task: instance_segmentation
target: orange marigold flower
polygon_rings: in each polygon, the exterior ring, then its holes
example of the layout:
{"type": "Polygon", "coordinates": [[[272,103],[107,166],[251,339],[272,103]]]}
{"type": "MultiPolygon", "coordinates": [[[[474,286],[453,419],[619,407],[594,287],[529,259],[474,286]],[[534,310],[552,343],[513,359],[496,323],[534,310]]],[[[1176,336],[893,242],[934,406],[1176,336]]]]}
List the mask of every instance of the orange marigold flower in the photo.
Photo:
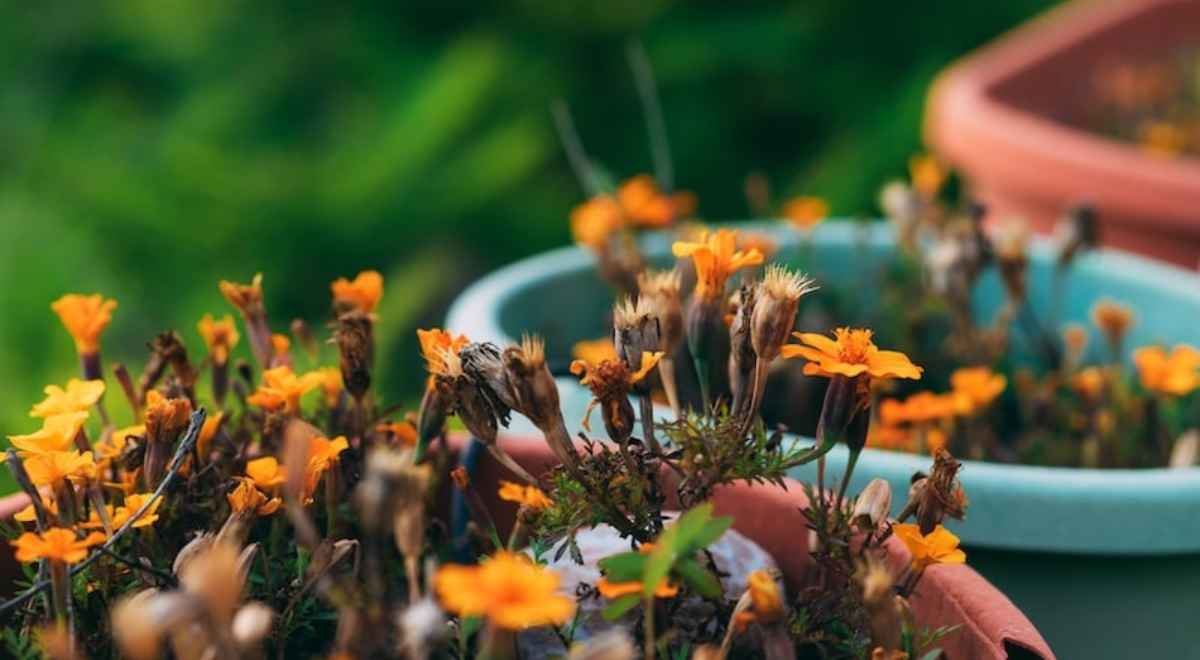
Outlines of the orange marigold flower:
{"type": "Polygon", "coordinates": [[[197,455],[206,460],[210,451],[211,444],[224,419],[224,411],[217,411],[206,419],[197,437],[196,446],[197,455]]]}
{"type": "Polygon", "coordinates": [[[692,257],[697,275],[696,294],[702,298],[711,299],[723,296],[726,282],[730,275],[744,267],[758,265],[763,262],[763,254],[756,249],[741,251],[736,250],[737,232],[729,229],[720,229],[715,232],[702,232],[697,242],[678,241],[673,244],[673,253],[677,258],[692,257]]]}
{"type": "Polygon", "coordinates": [[[1109,299],[1102,299],[1095,303],[1090,312],[1091,320],[1099,330],[1103,333],[1107,340],[1118,345],[1135,321],[1134,312],[1127,306],[1109,299]]]}
{"type": "Polygon", "coordinates": [[[534,486],[520,484],[508,481],[501,480],[498,495],[501,500],[514,502],[526,507],[539,510],[551,507],[553,503],[542,490],[534,486]]]}
{"type": "Polygon", "coordinates": [[[910,178],[914,189],[924,197],[930,199],[936,197],[948,177],[948,169],[940,159],[930,154],[913,155],[909,161],[910,178]]]}
{"type": "Polygon", "coordinates": [[[912,432],[909,428],[882,424],[871,424],[868,434],[866,445],[873,448],[913,452],[917,449],[916,442],[912,432]]]}
{"type": "Polygon", "coordinates": [[[147,435],[150,439],[167,440],[174,441],[174,436],[187,427],[192,410],[190,402],[186,398],[165,396],[157,390],[150,390],[146,396],[144,419],[147,435]]]}
{"type": "Polygon", "coordinates": [[[1074,374],[1071,379],[1071,386],[1080,394],[1086,398],[1093,400],[1101,399],[1107,384],[1107,377],[1103,369],[1099,367],[1088,367],[1074,374]]]}
{"type": "Polygon", "coordinates": [[[1200,375],[1197,370],[1200,366],[1200,352],[1188,345],[1176,345],[1169,354],[1160,346],[1152,346],[1140,348],[1134,352],[1133,359],[1138,371],[1140,380],[1145,389],[1158,394],[1181,396],[1189,393],[1200,386],[1200,375]]]}
{"type": "Polygon", "coordinates": [[[836,374],[852,377],[865,373],[876,378],[894,377],[912,379],[920,379],[922,368],[913,364],[904,353],[877,349],[872,340],[872,330],[843,328],[835,329],[834,339],[815,333],[792,333],[806,345],[788,344],[783,346],[781,353],[785,358],[802,357],[809,361],[804,367],[804,374],[831,377],[836,374]]]}
{"type": "Polygon", "coordinates": [[[213,361],[218,364],[223,364],[227,362],[231,352],[239,342],[240,336],[232,316],[227,314],[221,320],[215,320],[211,314],[205,314],[197,325],[198,332],[202,338],[213,361]]]}
{"type": "Polygon", "coordinates": [[[942,395],[927,391],[920,391],[901,401],[894,399],[884,399],[879,405],[880,420],[886,425],[923,424],[951,418],[957,413],[961,411],[953,395],[942,395]]]}
{"type": "Polygon", "coordinates": [[[434,577],[434,586],[439,600],[446,610],[461,617],[486,617],[490,623],[503,629],[516,631],[538,626],[563,624],[572,617],[575,607],[574,600],[559,592],[560,578],[555,572],[534,564],[525,555],[504,551],[500,551],[475,566],[448,564],[440,567],[434,577]]]}
{"type": "Polygon", "coordinates": [[[309,450],[309,469],[323,471],[333,464],[337,462],[339,455],[348,448],[348,442],[345,436],[338,436],[332,439],[317,436],[310,439],[309,450]]]}
{"type": "Polygon", "coordinates": [[[1005,376],[994,372],[986,366],[960,368],[952,373],[950,381],[955,394],[964,399],[968,405],[968,413],[974,412],[987,407],[1003,392],[1007,385],[1007,380],[1005,376]]]}
{"type": "MultiPolygon", "coordinates": [[[[148,502],[152,502],[149,507],[131,526],[135,528],[142,528],[152,526],[159,518],[157,512],[164,498],[156,498],[151,501],[153,493],[130,493],[125,496],[124,503],[116,508],[111,505],[106,506],[113,528],[118,529],[122,526],[148,502]]],[[[93,510],[90,515],[89,520],[80,524],[83,529],[98,529],[102,527],[102,522],[97,512],[93,510]]]]}
{"type": "Polygon", "coordinates": [[[33,406],[30,412],[31,417],[45,418],[66,413],[73,413],[88,410],[99,401],[105,390],[105,384],[103,380],[82,380],[73,378],[68,381],[66,389],[61,388],[56,385],[47,385],[43,390],[46,396],[44,400],[33,406]]]}
{"type": "Polygon", "coordinates": [[[337,405],[338,400],[344,387],[341,371],[338,367],[323,367],[316,370],[320,377],[320,386],[324,395],[324,399],[327,406],[331,408],[337,405]]]}
{"type": "Polygon", "coordinates": [[[29,455],[25,461],[25,468],[35,486],[48,486],[59,483],[66,479],[86,479],[94,476],[95,472],[94,458],[91,452],[83,453],[77,450],[68,451],[49,451],[29,455]]]}
{"type": "Polygon", "coordinates": [[[144,425],[136,425],[114,430],[94,445],[93,450],[97,457],[104,460],[111,460],[120,456],[123,452],[131,437],[145,436],[146,431],[144,425]]]}
{"type": "MultiPolygon", "coordinates": [[[[12,516],[15,521],[24,523],[36,521],[36,512],[33,504],[31,503],[12,516]]],[[[56,500],[52,497],[48,498],[42,497],[42,504],[43,506],[51,516],[57,517],[58,512],[56,500]]]]}
{"type": "Polygon", "coordinates": [[[238,477],[235,489],[226,495],[231,508],[235,512],[252,512],[260,516],[271,515],[281,507],[281,500],[277,497],[269,498],[256,487],[253,479],[238,477]]]}
{"type": "Polygon", "coordinates": [[[378,271],[372,270],[359,272],[353,281],[341,277],[331,283],[331,288],[335,307],[341,311],[357,310],[367,314],[373,314],[383,294],[384,279],[378,271]]]}
{"type": "Polygon", "coordinates": [[[914,570],[921,570],[930,565],[941,563],[964,563],[966,559],[964,551],[958,548],[960,539],[940,524],[926,536],[922,534],[917,524],[895,524],[891,527],[895,535],[902,540],[912,556],[912,563],[914,570]]]}
{"type": "MultiPolygon", "coordinates": [[[[643,584],[636,580],[624,582],[611,582],[605,577],[600,577],[595,586],[598,592],[604,597],[610,599],[616,599],[629,594],[641,594],[643,590],[643,584]]],[[[671,584],[665,576],[656,587],[654,594],[655,598],[672,598],[678,594],[678,586],[671,584]]],[[[650,554],[656,546],[652,543],[642,543],[638,549],[640,554],[650,554]]]]}
{"type": "Polygon", "coordinates": [[[469,339],[463,335],[455,335],[437,328],[426,330],[417,329],[417,333],[421,348],[422,355],[425,360],[428,372],[435,375],[450,375],[452,358],[457,356],[458,352],[469,343],[469,339]]]}
{"type": "Polygon", "coordinates": [[[696,206],[695,194],[683,191],[668,196],[662,193],[653,177],[643,174],[632,177],[621,184],[617,191],[617,201],[624,216],[632,225],[647,227],[663,227],[669,225],[677,218],[690,216],[694,211],[696,206]]]}
{"type": "Polygon", "coordinates": [[[263,302],[262,273],[256,273],[250,284],[241,284],[223,280],[219,281],[219,290],[229,303],[239,310],[244,317],[249,317],[263,312],[263,302]]]}
{"type": "Polygon", "coordinates": [[[747,581],[748,590],[751,600],[751,606],[748,610],[738,613],[735,620],[735,625],[739,631],[743,631],[752,622],[767,624],[780,620],[784,615],[784,609],[782,595],[776,581],[766,570],[756,570],[749,575],[747,581]]]}
{"type": "Polygon", "coordinates": [[[24,563],[29,563],[43,559],[70,564],[79,563],[87,557],[89,547],[102,543],[105,538],[103,534],[94,532],[80,540],[73,530],[56,527],[47,530],[42,534],[27,532],[11,543],[16,549],[15,554],[17,560],[24,563]]]}
{"type": "Polygon", "coordinates": [[[60,318],[65,328],[74,340],[77,351],[80,355],[95,354],[99,349],[99,339],[101,334],[110,323],[112,311],[117,307],[117,301],[110,299],[105,299],[99,294],[88,295],[74,294],[67,294],[52,303],[51,308],[60,318]]]}
{"type": "Polygon", "coordinates": [[[274,456],[266,456],[246,462],[246,475],[260,488],[269,490],[282,485],[286,480],[286,474],[283,467],[274,456]]]}
{"type": "Polygon", "coordinates": [[[323,378],[320,373],[310,372],[300,375],[295,374],[290,366],[283,365],[263,371],[263,381],[259,386],[258,390],[247,398],[248,402],[269,411],[282,411],[293,414],[299,412],[301,396],[322,384],[323,378]]]}
{"type": "Polygon", "coordinates": [[[828,217],[830,212],[829,204],[822,198],[811,196],[799,196],[789,200],[783,205],[782,216],[797,228],[805,230],[811,229],[828,217]]]}
{"type": "Polygon", "coordinates": [[[576,243],[597,252],[607,251],[610,238],[623,224],[620,205],[610,195],[598,195],[576,206],[570,213],[570,225],[573,238],[576,243]]]}
{"type": "Polygon", "coordinates": [[[32,454],[66,450],[74,446],[74,442],[76,437],[89,415],[87,411],[79,411],[53,415],[43,420],[42,428],[30,434],[8,436],[12,445],[21,451],[22,456],[28,457],[32,454]]]}
{"type": "Polygon", "coordinates": [[[585,340],[575,343],[572,349],[572,358],[582,361],[588,365],[594,367],[606,360],[616,360],[618,356],[611,336],[594,340],[585,340]]]}

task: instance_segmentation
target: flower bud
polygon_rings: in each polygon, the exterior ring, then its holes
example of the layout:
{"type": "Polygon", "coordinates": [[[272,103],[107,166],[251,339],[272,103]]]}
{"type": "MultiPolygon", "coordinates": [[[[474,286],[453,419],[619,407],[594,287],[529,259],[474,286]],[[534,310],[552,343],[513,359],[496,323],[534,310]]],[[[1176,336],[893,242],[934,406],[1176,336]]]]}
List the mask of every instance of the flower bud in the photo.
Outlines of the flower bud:
{"type": "Polygon", "coordinates": [[[371,385],[371,366],[373,359],[373,322],[368,314],[358,311],[350,311],[338,317],[334,337],[339,353],[339,364],[345,389],[357,400],[361,400],[371,385]]]}
{"type": "Polygon", "coordinates": [[[513,396],[513,408],[530,419],[538,428],[544,430],[561,420],[561,411],[556,383],[546,364],[544,344],[540,338],[525,336],[520,345],[507,348],[502,355],[502,359],[509,390],[513,396]]]}
{"type": "Polygon", "coordinates": [[[648,351],[661,350],[669,354],[679,345],[683,338],[683,313],[680,295],[681,283],[681,274],[676,270],[668,271],[647,271],[640,274],[638,279],[640,292],[639,305],[644,299],[652,315],[658,320],[659,346],[648,351]]]}
{"type": "Polygon", "coordinates": [[[730,350],[728,365],[728,375],[732,399],[731,412],[737,417],[743,416],[751,403],[754,373],[757,357],[751,338],[751,325],[757,302],[756,289],[749,285],[743,285],[738,292],[738,307],[729,328],[730,350]]]}
{"type": "Polygon", "coordinates": [[[802,274],[778,265],[772,265],[767,268],[765,277],[757,287],[751,325],[751,333],[753,348],[759,359],[769,363],[775,359],[792,331],[800,297],[817,289],[814,282],[802,274]]]}
{"type": "Polygon", "coordinates": [[[890,516],[892,496],[890,486],[887,481],[877,478],[871,481],[856,499],[852,514],[852,521],[861,531],[870,532],[876,530],[882,522],[890,516]]]}

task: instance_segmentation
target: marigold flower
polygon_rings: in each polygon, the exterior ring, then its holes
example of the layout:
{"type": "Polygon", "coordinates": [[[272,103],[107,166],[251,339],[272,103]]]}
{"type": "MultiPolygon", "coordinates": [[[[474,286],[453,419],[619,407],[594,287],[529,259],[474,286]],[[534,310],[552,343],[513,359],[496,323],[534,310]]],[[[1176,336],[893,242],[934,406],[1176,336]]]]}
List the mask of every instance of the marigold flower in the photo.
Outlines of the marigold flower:
{"type": "Polygon", "coordinates": [[[632,177],[621,184],[617,191],[617,200],[625,217],[635,226],[658,228],[669,225],[677,218],[690,216],[694,211],[696,206],[695,195],[689,192],[681,191],[669,196],[662,193],[653,177],[643,174],[632,177]]]}
{"type": "Polygon", "coordinates": [[[1007,378],[1003,375],[994,373],[991,369],[985,366],[961,368],[951,373],[951,385],[955,394],[965,398],[969,405],[969,412],[973,412],[989,406],[1004,390],[1007,385],[1007,378]]]}
{"type": "Polygon", "coordinates": [[[19,450],[24,457],[32,454],[66,450],[74,446],[74,442],[76,437],[89,415],[87,411],[77,411],[53,415],[43,420],[42,428],[30,434],[8,436],[12,445],[19,450]]]}
{"type": "Polygon", "coordinates": [[[130,438],[144,436],[146,432],[144,425],[135,425],[114,430],[107,437],[102,439],[94,445],[93,450],[97,457],[106,460],[111,460],[119,457],[123,452],[130,438]]]}
{"type": "Polygon", "coordinates": [[[925,424],[951,418],[963,409],[959,408],[953,395],[943,395],[928,391],[920,391],[901,401],[894,399],[884,399],[879,406],[880,419],[886,427],[904,424],[925,424]]]}
{"type": "Polygon", "coordinates": [[[603,361],[617,359],[616,348],[610,336],[594,340],[585,340],[577,342],[572,348],[572,357],[576,360],[581,361],[592,367],[598,366],[603,361]]]}
{"type": "Polygon", "coordinates": [[[384,281],[382,276],[377,270],[367,270],[359,273],[353,281],[341,277],[330,284],[335,308],[341,311],[357,310],[367,314],[373,314],[382,298],[384,281]]]}
{"type": "Polygon", "coordinates": [[[174,397],[167,397],[157,390],[150,390],[146,396],[144,416],[145,425],[149,433],[155,437],[164,432],[169,435],[173,432],[178,432],[187,426],[191,410],[190,402],[186,399],[174,397]]]}
{"type": "Polygon", "coordinates": [[[539,510],[552,507],[553,503],[542,490],[534,486],[524,485],[508,481],[502,480],[497,494],[501,500],[514,502],[526,507],[539,510]]]}
{"type": "Polygon", "coordinates": [[[1145,389],[1158,394],[1181,396],[1189,393],[1200,386],[1200,352],[1188,345],[1176,345],[1169,354],[1160,346],[1141,347],[1134,352],[1133,359],[1138,371],[1140,380],[1145,389]]]}
{"type": "Polygon", "coordinates": [[[283,334],[279,333],[273,333],[270,338],[274,357],[286,361],[290,361],[289,354],[291,342],[290,338],[283,334]]]}
{"type": "Polygon", "coordinates": [[[1103,369],[1099,367],[1088,367],[1073,375],[1071,379],[1071,387],[1086,398],[1093,400],[1101,399],[1107,384],[1107,377],[1103,369]]]}
{"type": "Polygon", "coordinates": [[[262,273],[256,273],[249,284],[241,284],[223,280],[219,281],[219,290],[229,303],[239,310],[244,317],[248,317],[263,313],[263,304],[262,273]]]}
{"type": "Polygon", "coordinates": [[[318,372],[309,372],[302,375],[295,374],[290,366],[282,365],[263,371],[263,381],[256,392],[246,398],[249,403],[273,412],[281,411],[293,414],[299,412],[301,396],[323,384],[324,377],[318,372]]]}
{"type": "MultiPolygon", "coordinates": [[[[124,503],[116,508],[111,505],[106,506],[113,529],[119,529],[153,497],[153,493],[130,493],[125,496],[124,503]]],[[[157,512],[164,499],[160,497],[154,499],[147,510],[131,526],[135,528],[142,528],[152,526],[159,518],[157,512]]],[[[97,512],[93,510],[90,515],[89,520],[80,524],[83,529],[98,529],[102,527],[102,522],[97,512]]]]}
{"type": "Polygon", "coordinates": [[[310,439],[309,450],[309,467],[316,470],[323,471],[333,464],[337,462],[339,455],[349,447],[348,442],[345,436],[338,436],[332,439],[317,436],[310,439]]]}
{"type": "Polygon", "coordinates": [[[111,321],[111,315],[118,305],[115,300],[103,298],[100,294],[87,295],[77,294],[67,294],[52,303],[51,308],[60,318],[65,328],[74,340],[77,351],[81,356],[98,353],[100,336],[111,321]]]}
{"type": "Polygon", "coordinates": [[[741,251],[736,250],[737,232],[729,229],[720,229],[715,232],[702,232],[697,242],[676,241],[673,245],[673,254],[680,258],[691,256],[697,275],[696,293],[700,298],[711,299],[718,298],[723,295],[726,282],[730,275],[744,267],[758,265],[763,262],[763,255],[756,249],[741,251]]]}
{"type": "Polygon", "coordinates": [[[221,320],[215,320],[211,314],[205,314],[197,325],[198,332],[202,338],[213,361],[218,364],[225,364],[228,360],[230,353],[238,344],[240,336],[232,316],[227,314],[221,320]]]}
{"type": "Polygon", "coordinates": [[[804,374],[831,377],[836,374],[852,377],[865,373],[876,378],[896,377],[910,379],[920,379],[922,368],[913,364],[904,353],[878,349],[872,341],[873,331],[866,329],[854,329],[842,327],[835,330],[834,339],[815,333],[792,333],[806,345],[788,344],[783,346],[781,353],[785,358],[802,357],[809,361],[804,367],[804,374]]]}
{"type": "Polygon", "coordinates": [[[780,620],[784,614],[783,598],[776,580],[765,570],[756,570],[749,574],[747,579],[748,589],[752,603],[752,610],[755,620],[761,623],[769,623],[780,620]]]}
{"type": "Polygon", "coordinates": [[[866,445],[873,448],[913,452],[917,450],[916,440],[911,430],[905,427],[882,424],[871,424],[868,435],[866,445]]]}
{"type": "Polygon", "coordinates": [[[913,155],[909,160],[909,172],[913,188],[925,198],[930,199],[935,198],[948,177],[948,169],[942,161],[934,155],[927,154],[913,155]]]}
{"type": "Polygon", "coordinates": [[[786,201],[782,210],[783,217],[796,228],[804,230],[810,230],[829,216],[830,209],[828,203],[822,198],[810,196],[799,196],[786,201]]]}
{"type": "Polygon", "coordinates": [[[446,610],[462,617],[486,617],[491,624],[507,630],[523,630],[534,626],[563,624],[571,618],[575,607],[572,599],[558,592],[560,579],[556,573],[532,563],[523,554],[501,551],[483,560],[479,566],[469,566],[450,564],[440,567],[434,577],[434,587],[440,601],[446,610]]]}
{"type": "Polygon", "coordinates": [[[573,238],[576,243],[597,252],[603,252],[607,250],[610,238],[623,224],[620,205],[614,198],[608,195],[598,195],[576,206],[570,213],[570,225],[573,238]]]}
{"type": "MultiPolygon", "coordinates": [[[[33,522],[37,520],[35,506],[31,503],[20,510],[12,517],[15,521],[24,523],[33,522]]],[[[56,500],[52,497],[42,497],[42,507],[53,517],[57,517],[58,513],[57,504],[56,500]]]]}
{"type": "Polygon", "coordinates": [[[246,462],[246,474],[259,488],[268,489],[273,489],[283,484],[286,480],[286,474],[283,467],[274,456],[266,456],[246,462]]]}
{"type": "Polygon", "coordinates": [[[88,548],[104,542],[104,534],[94,532],[79,540],[74,530],[56,527],[47,530],[42,534],[26,532],[10,544],[15,547],[15,555],[17,560],[24,563],[29,563],[43,559],[70,564],[78,563],[88,556],[88,548]]]}
{"type": "Polygon", "coordinates": [[[224,411],[219,411],[207,417],[197,437],[196,446],[196,452],[202,459],[206,459],[209,453],[211,443],[220,427],[224,419],[224,411]]]}
{"type": "Polygon", "coordinates": [[[68,381],[66,389],[61,388],[56,385],[48,385],[43,389],[46,396],[44,400],[33,406],[30,412],[31,417],[45,418],[66,413],[73,413],[88,410],[100,400],[105,390],[105,384],[103,380],[82,380],[73,378],[68,381]]]}
{"type": "Polygon", "coordinates": [[[408,447],[415,447],[418,440],[418,434],[416,426],[412,423],[408,421],[401,421],[390,423],[381,423],[376,426],[376,430],[391,436],[403,446],[408,447]]]}
{"type": "Polygon", "coordinates": [[[427,330],[416,330],[421,347],[422,355],[426,362],[426,366],[429,373],[442,376],[451,375],[452,368],[450,362],[452,358],[456,359],[459,351],[470,343],[469,339],[463,335],[456,335],[437,328],[427,330]]]}
{"type": "Polygon", "coordinates": [[[343,389],[343,381],[341,371],[338,367],[321,367],[314,372],[320,375],[320,386],[324,395],[324,399],[327,406],[331,408],[336,406],[339,398],[343,389]]]}
{"type": "Polygon", "coordinates": [[[1091,320],[1104,335],[1111,345],[1119,347],[1123,339],[1136,320],[1132,309],[1113,300],[1103,299],[1094,304],[1091,310],[1091,320]]]}
{"type": "Polygon", "coordinates": [[[256,487],[253,479],[238,477],[235,489],[226,495],[231,508],[235,512],[252,512],[260,516],[270,515],[279,509],[281,502],[279,497],[269,498],[256,487]]]}
{"type": "Polygon", "coordinates": [[[35,486],[46,486],[60,483],[65,479],[84,479],[93,476],[95,471],[94,456],[89,452],[84,453],[77,450],[68,451],[48,451],[29,455],[25,461],[25,468],[35,486]]]}
{"type": "Polygon", "coordinates": [[[892,529],[894,534],[903,541],[912,556],[913,569],[919,571],[932,564],[947,563],[964,563],[966,559],[964,551],[958,548],[960,539],[940,524],[928,534],[922,534],[917,524],[893,524],[892,529]]]}

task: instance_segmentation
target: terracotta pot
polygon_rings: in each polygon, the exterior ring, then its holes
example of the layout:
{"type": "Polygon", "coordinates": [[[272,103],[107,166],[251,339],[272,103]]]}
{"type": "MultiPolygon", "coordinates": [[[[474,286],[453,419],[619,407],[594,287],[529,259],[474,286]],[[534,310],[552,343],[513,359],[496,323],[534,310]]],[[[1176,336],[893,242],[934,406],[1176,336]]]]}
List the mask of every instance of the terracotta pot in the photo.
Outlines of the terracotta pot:
{"type": "Polygon", "coordinates": [[[1135,146],[1077,128],[1093,94],[1091,88],[1097,67],[1118,59],[1140,61],[1152,56],[1168,54],[1200,40],[1200,3],[1177,0],[1079,0],[1046,14],[958,62],[940,76],[932,88],[927,105],[925,132],[927,143],[965,175],[973,194],[990,206],[990,218],[1017,213],[1044,231],[1071,205],[1086,200],[1098,209],[1104,243],[1194,268],[1200,260],[1200,161],[1186,157],[1170,160],[1145,155],[1135,146]]]}
{"type": "MultiPolygon", "coordinates": [[[[940,644],[950,658],[994,659],[1011,658],[1054,658],[1053,652],[1033,625],[1008,598],[967,565],[938,565],[928,569],[911,601],[917,623],[931,627],[957,625],[959,629],[940,644]]],[[[777,561],[790,588],[803,585],[812,566],[807,547],[808,534],[799,510],[808,504],[799,482],[787,479],[785,488],[768,485],[739,484],[718,489],[713,498],[718,514],[734,516],[734,528],[761,545],[777,561]]],[[[556,459],[542,438],[506,436],[500,440],[504,449],[535,476],[556,465],[556,459]]],[[[513,479],[512,475],[483,452],[472,472],[472,482],[484,497],[496,493],[499,479],[513,479]]],[[[887,544],[889,563],[899,568],[911,560],[901,541],[893,537],[887,544]]],[[[515,509],[513,504],[491,501],[489,505],[501,527],[511,525],[515,509]]],[[[454,438],[454,447],[461,448],[468,439],[454,438]]]]}

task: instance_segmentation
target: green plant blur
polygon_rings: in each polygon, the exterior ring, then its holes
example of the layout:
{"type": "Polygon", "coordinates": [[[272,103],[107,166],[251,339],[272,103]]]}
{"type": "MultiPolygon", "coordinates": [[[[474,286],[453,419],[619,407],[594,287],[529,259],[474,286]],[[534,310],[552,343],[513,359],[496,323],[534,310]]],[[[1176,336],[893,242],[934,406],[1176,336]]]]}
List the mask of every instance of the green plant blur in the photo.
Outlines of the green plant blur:
{"type": "MultiPolygon", "coordinates": [[[[379,331],[382,390],[413,405],[421,383],[413,329],[438,323],[449,300],[471,279],[507,261],[568,242],[567,213],[581,198],[553,130],[547,104],[556,97],[567,99],[592,157],[621,177],[651,169],[643,119],[624,53],[630,37],[640,38],[656,70],[680,187],[699,191],[701,216],[714,219],[746,216],[743,182],[748,172],[766,173],[777,198],[802,193],[825,196],[837,215],[871,214],[878,183],[904,172],[906,158],[920,148],[920,120],[927,87],[941,67],[1050,4],[1045,0],[975,3],[938,0],[919,4],[821,0],[799,3],[568,1],[351,3],[132,0],[127,2],[0,4],[0,332],[0,422],[6,435],[36,428],[25,412],[47,382],[62,382],[77,371],[71,342],[47,307],[62,292],[102,292],[121,301],[104,341],[106,364],[122,360],[140,372],[146,340],[165,328],[177,328],[198,356],[196,321],[204,312],[231,312],[215,288],[219,277],[243,281],[262,270],[272,319],[281,331],[296,316],[320,325],[327,316],[329,280],[374,266],[388,278],[379,331]]],[[[111,398],[119,423],[129,415],[116,395],[111,398]]]]}

